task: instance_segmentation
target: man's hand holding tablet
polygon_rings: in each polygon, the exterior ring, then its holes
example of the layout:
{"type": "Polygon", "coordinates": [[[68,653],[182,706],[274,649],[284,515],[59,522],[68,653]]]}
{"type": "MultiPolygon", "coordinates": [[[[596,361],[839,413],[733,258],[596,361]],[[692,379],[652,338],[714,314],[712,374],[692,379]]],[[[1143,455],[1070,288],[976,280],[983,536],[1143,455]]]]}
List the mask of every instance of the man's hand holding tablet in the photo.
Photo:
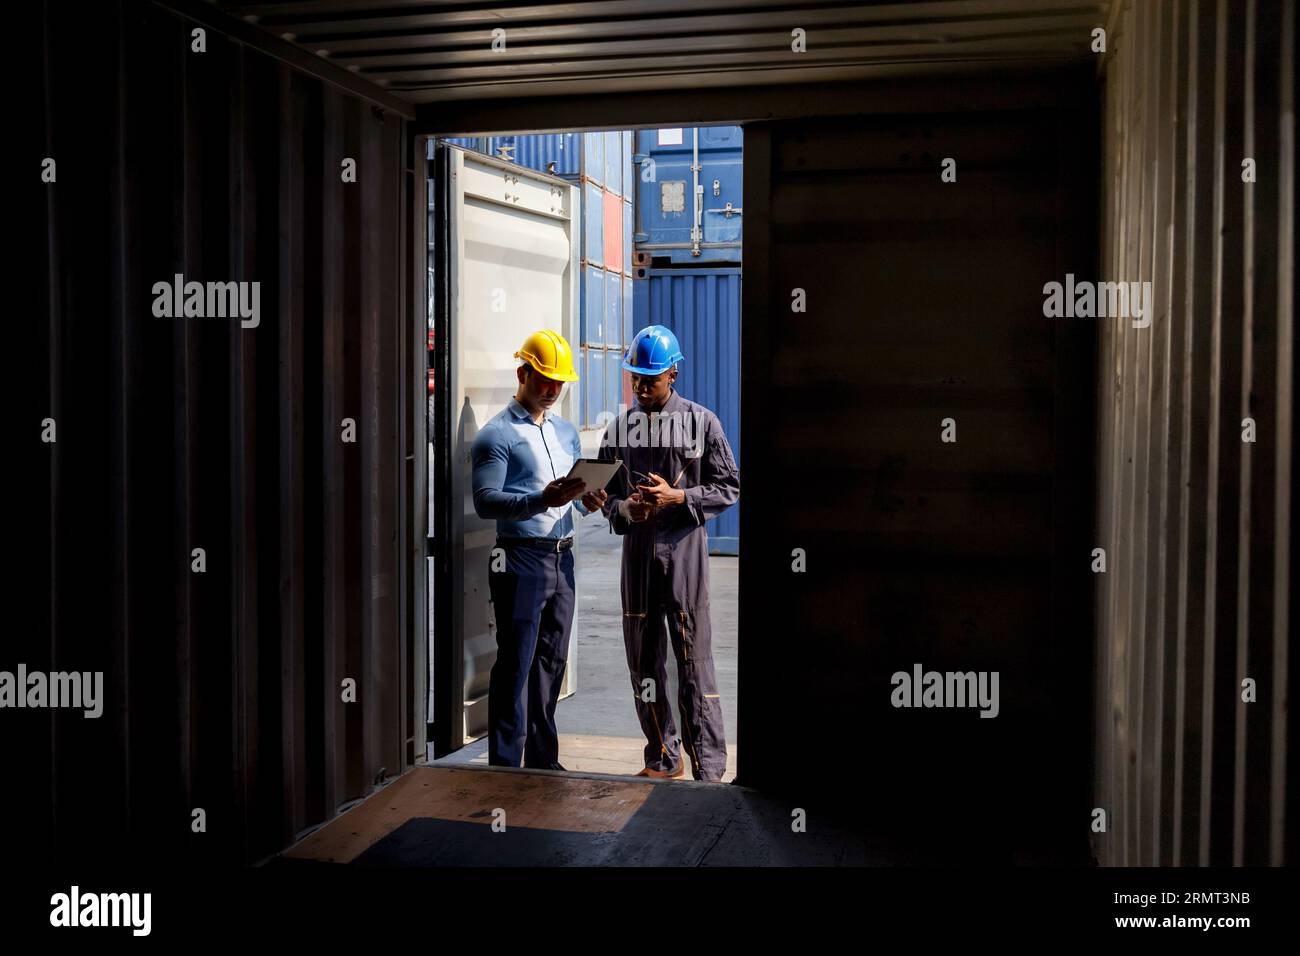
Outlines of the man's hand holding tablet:
{"type": "Polygon", "coordinates": [[[608,498],[604,488],[622,464],[621,460],[603,461],[588,459],[577,459],[565,480],[580,480],[587,491],[582,497],[582,504],[589,511],[598,511],[608,498]]]}

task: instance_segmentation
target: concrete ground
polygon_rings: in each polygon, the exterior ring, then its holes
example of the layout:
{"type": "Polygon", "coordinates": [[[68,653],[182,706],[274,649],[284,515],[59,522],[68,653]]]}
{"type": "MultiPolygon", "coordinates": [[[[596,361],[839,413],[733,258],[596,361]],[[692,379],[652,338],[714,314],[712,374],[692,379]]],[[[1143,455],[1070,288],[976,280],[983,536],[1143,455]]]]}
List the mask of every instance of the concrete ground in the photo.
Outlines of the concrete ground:
{"type": "MultiPolygon", "coordinates": [[[[557,710],[561,763],[570,771],[621,774],[633,774],[642,769],[645,740],[636,717],[622,636],[622,612],[619,586],[622,537],[612,534],[605,519],[590,515],[579,522],[577,565],[579,601],[575,616],[577,680],[577,692],[559,703],[557,710]]],[[[736,731],[738,558],[733,556],[710,557],[711,620],[713,627],[713,649],[728,748],[727,782],[735,777],[736,731]]],[[[436,762],[440,765],[487,765],[487,741],[485,737],[436,762]]],[[[678,724],[676,664],[670,648],[668,700],[678,724]]]]}

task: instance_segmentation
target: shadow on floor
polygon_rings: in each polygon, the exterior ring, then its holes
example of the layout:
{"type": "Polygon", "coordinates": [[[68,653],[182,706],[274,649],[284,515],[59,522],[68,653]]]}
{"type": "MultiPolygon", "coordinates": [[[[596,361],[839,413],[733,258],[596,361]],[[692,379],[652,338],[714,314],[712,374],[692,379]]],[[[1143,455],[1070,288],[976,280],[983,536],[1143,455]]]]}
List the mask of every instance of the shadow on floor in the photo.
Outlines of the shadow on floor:
{"type": "Polygon", "coordinates": [[[794,830],[794,809],[754,791],[733,785],[466,767],[420,767],[413,770],[281,854],[276,862],[309,861],[395,868],[466,866],[821,866],[893,863],[889,854],[873,850],[863,836],[810,813],[805,832],[794,830]]]}

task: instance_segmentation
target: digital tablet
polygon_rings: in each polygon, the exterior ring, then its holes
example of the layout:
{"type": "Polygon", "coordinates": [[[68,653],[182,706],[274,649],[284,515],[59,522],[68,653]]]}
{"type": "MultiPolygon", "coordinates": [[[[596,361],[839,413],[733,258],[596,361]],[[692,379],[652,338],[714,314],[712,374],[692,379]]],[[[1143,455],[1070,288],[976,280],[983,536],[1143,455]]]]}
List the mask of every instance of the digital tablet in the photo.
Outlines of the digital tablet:
{"type": "Polygon", "coordinates": [[[621,460],[607,461],[601,461],[593,459],[577,459],[566,478],[580,478],[585,482],[587,491],[591,492],[604,489],[606,485],[616,472],[622,465],[621,460]]]}

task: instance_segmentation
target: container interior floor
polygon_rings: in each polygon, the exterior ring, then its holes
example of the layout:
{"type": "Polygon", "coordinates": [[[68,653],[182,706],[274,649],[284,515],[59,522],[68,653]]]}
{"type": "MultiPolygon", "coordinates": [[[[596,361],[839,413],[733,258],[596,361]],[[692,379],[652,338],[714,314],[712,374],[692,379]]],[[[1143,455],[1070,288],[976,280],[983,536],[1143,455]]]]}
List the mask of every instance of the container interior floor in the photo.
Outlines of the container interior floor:
{"type": "Polygon", "coordinates": [[[386,867],[597,865],[630,866],[881,865],[897,862],[897,852],[855,833],[846,824],[812,816],[806,830],[796,832],[792,808],[749,789],[732,785],[560,772],[439,766],[415,768],[281,854],[272,865],[307,862],[386,867]]]}

